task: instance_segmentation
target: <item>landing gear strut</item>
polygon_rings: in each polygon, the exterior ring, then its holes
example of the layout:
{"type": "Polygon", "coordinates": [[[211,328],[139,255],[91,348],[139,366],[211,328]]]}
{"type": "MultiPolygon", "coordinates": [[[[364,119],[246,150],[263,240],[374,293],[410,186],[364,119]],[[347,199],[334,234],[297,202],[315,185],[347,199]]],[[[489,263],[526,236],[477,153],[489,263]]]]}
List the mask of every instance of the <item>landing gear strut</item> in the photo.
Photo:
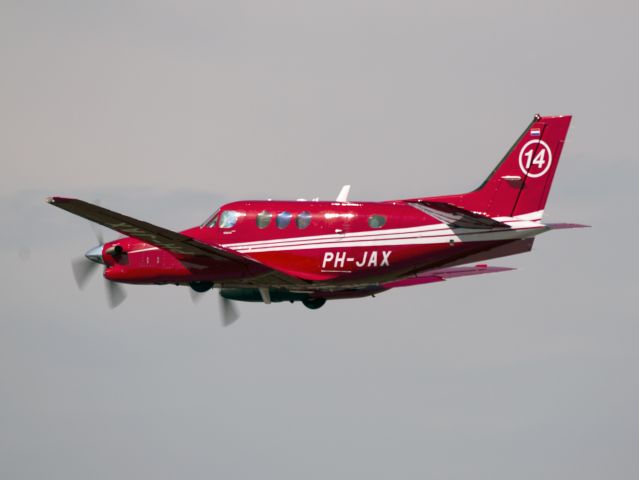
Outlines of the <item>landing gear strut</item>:
{"type": "Polygon", "coordinates": [[[302,302],[307,308],[312,309],[318,309],[323,306],[326,302],[326,298],[308,298],[303,300],[302,301],[302,302]]]}

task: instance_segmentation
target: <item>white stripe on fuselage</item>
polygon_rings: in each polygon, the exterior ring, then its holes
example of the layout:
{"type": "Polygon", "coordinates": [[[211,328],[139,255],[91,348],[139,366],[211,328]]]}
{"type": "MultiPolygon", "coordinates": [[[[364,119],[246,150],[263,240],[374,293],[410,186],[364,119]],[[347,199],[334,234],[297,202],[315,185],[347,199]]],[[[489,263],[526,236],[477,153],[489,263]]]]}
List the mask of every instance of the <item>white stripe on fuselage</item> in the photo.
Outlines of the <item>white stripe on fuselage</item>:
{"type": "Polygon", "coordinates": [[[452,241],[461,243],[465,242],[496,241],[521,239],[540,233],[544,230],[543,225],[538,224],[532,227],[504,230],[498,231],[494,230],[474,231],[466,233],[454,232],[450,229],[438,231],[436,235],[413,235],[407,238],[399,237],[394,237],[379,239],[366,239],[320,242],[301,244],[292,244],[277,246],[264,246],[233,248],[239,253],[254,253],[316,249],[356,247],[374,247],[404,245],[448,244],[452,241]]]}
{"type": "MultiPolygon", "coordinates": [[[[401,235],[407,236],[427,232],[434,232],[446,230],[451,230],[448,224],[441,223],[431,225],[394,229],[370,231],[364,231],[341,234],[328,234],[312,236],[300,236],[274,240],[266,240],[237,243],[224,244],[225,247],[235,249],[258,246],[260,247],[273,246],[279,246],[287,244],[293,244],[312,243],[324,241],[352,239],[373,238],[401,235]]],[[[504,222],[515,228],[527,228],[539,225],[538,221],[511,219],[504,222]]],[[[459,232],[466,231],[476,231],[479,229],[457,228],[455,230],[459,232]]]]}
{"type": "MultiPolygon", "coordinates": [[[[545,228],[540,222],[544,210],[514,217],[499,217],[493,218],[509,225],[513,228],[507,230],[491,229],[480,230],[474,229],[451,229],[447,224],[441,223],[429,225],[383,230],[353,232],[342,234],[331,234],[308,236],[299,236],[276,240],[264,240],[227,244],[221,246],[242,253],[255,253],[277,251],[312,249],[323,248],[389,246],[401,245],[448,244],[452,240],[456,242],[495,241],[523,238],[538,234],[537,230],[545,228]]],[[[157,250],[159,247],[148,247],[137,250],[131,250],[128,254],[157,250]]]]}
{"type": "Polygon", "coordinates": [[[498,217],[494,219],[506,223],[513,228],[507,230],[491,229],[451,229],[449,225],[442,223],[431,225],[383,230],[309,236],[301,236],[275,240],[267,240],[228,244],[222,246],[242,253],[255,253],[271,251],[276,251],[342,247],[425,244],[449,243],[451,239],[455,241],[481,241],[504,240],[522,238],[536,233],[528,231],[544,228],[539,222],[543,210],[515,217],[498,217]]]}

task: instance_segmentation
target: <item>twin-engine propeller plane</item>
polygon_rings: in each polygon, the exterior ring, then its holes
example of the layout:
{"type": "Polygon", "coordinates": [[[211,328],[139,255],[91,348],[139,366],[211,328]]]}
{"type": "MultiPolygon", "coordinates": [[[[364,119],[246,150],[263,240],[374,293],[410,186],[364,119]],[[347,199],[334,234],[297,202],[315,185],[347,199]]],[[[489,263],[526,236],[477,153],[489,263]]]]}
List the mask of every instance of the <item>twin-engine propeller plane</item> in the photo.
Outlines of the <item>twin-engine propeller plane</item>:
{"type": "Polygon", "coordinates": [[[512,269],[476,264],[486,260],[530,251],[536,236],[552,229],[581,227],[583,225],[542,223],[543,212],[572,116],[543,116],[536,115],[490,175],[477,189],[469,193],[378,202],[357,202],[348,200],[349,186],[344,187],[335,201],[242,201],[225,204],[200,225],[178,233],[74,198],[51,197],[46,200],[51,204],[121,233],[127,237],[100,244],[86,253],[83,264],[74,263],[74,272],[79,285],[83,284],[92,265],[104,264],[104,275],[110,286],[112,307],[122,302],[124,294],[116,283],[189,285],[196,293],[219,287],[222,300],[224,325],[238,318],[230,301],[265,302],[299,301],[312,310],[319,308],[328,300],[373,296],[394,288],[438,282],[457,277],[505,271],[512,269]]]}

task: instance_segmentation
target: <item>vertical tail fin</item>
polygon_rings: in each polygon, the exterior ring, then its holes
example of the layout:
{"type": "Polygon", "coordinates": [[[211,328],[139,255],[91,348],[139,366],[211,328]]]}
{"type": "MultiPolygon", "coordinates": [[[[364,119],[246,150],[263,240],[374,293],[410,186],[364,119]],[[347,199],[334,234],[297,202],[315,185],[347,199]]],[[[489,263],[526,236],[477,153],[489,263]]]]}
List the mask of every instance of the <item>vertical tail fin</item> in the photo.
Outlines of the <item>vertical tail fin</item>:
{"type": "Polygon", "coordinates": [[[543,211],[549,193],[571,120],[571,116],[549,116],[543,117],[536,115],[501,161],[485,181],[474,191],[464,194],[433,198],[428,199],[453,204],[472,211],[483,213],[491,217],[523,215],[543,211]]]}

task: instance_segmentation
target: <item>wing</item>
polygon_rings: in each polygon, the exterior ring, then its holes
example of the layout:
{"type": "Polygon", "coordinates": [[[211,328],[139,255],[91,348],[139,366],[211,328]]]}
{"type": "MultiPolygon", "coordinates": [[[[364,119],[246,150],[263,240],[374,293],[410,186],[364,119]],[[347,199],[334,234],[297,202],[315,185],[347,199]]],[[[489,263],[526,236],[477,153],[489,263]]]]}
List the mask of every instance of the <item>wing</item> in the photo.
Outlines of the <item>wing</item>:
{"type": "Polygon", "coordinates": [[[448,203],[432,201],[421,200],[416,202],[411,202],[410,205],[418,209],[444,223],[448,223],[451,227],[477,229],[496,228],[502,228],[511,229],[510,225],[504,223],[448,203]]]}
{"type": "Polygon", "coordinates": [[[266,266],[254,260],[218,245],[207,244],[187,236],[110,210],[78,199],[59,197],[48,197],[47,202],[57,207],[128,236],[133,237],[173,253],[179,258],[191,260],[195,257],[207,258],[219,261],[236,262],[248,267],[254,267],[259,266],[264,275],[282,281],[287,284],[294,284],[307,283],[302,280],[266,266]]]}
{"type": "Polygon", "coordinates": [[[403,279],[383,283],[382,286],[387,289],[401,287],[438,282],[453,278],[490,273],[494,273],[514,270],[514,268],[500,267],[494,267],[483,264],[479,264],[474,266],[452,267],[425,271],[403,279]]]}

